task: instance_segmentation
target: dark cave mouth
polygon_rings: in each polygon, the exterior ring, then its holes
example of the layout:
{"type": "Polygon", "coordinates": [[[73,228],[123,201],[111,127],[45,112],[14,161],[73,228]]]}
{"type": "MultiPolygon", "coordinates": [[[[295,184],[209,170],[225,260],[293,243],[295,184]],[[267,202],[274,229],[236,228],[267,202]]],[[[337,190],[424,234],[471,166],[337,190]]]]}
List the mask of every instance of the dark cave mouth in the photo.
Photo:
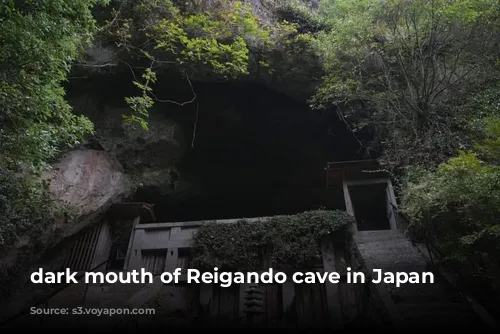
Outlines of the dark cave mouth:
{"type": "MultiPolygon", "coordinates": [[[[292,214],[317,209],[345,209],[342,191],[338,189],[327,189],[325,183],[325,167],[328,161],[358,160],[358,143],[338,119],[336,113],[325,115],[311,110],[306,103],[301,103],[261,85],[202,84],[198,83],[196,89],[203,109],[198,118],[195,147],[187,149],[183,158],[176,166],[182,179],[187,173],[198,188],[203,189],[200,193],[184,195],[182,199],[173,191],[166,194],[154,187],[139,189],[132,200],[154,204],[157,221],[166,222],[245,218],[292,214]]],[[[192,141],[192,116],[185,120],[187,143],[192,141]]]]}
{"type": "MultiPolygon", "coordinates": [[[[199,106],[194,148],[189,146],[193,141],[193,123],[195,119],[196,105],[190,105],[183,109],[170,106],[159,110],[182,126],[187,147],[182,159],[174,165],[182,181],[186,180],[202,191],[178,194],[174,184],[172,189],[162,192],[162,185],[139,188],[130,200],[154,204],[157,221],[167,222],[268,216],[282,214],[291,214],[321,208],[343,208],[342,192],[326,189],[324,169],[328,161],[358,160],[359,143],[338,118],[335,111],[319,113],[311,110],[308,105],[259,83],[228,82],[224,83],[204,82],[193,82],[199,106]]],[[[83,81],[74,81],[69,95],[85,94],[99,100],[101,105],[123,107],[123,97],[135,90],[128,77],[110,76],[83,81]],[[111,93],[101,87],[115,87],[111,93]]],[[[162,80],[155,88],[167,95],[163,97],[178,100],[190,100],[192,93],[184,81],[162,80]]]]}
{"type": "Polygon", "coordinates": [[[223,219],[248,218],[293,214],[316,209],[344,209],[341,194],[337,189],[316,189],[313,196],[305,198],[301,189],[275,189],[274,193],[270,192],[264,193],[260,192],[229,191],[225,193],[211,194],[203,196],[195,196],[185,199],[178,199],[168,195],[162,194],[160,190],[154,187],[145,187],[136,192],[133,199],[134,202],[144,202],[154,205],[154,210],[157,220],[161,222],[196,221],[223,219]],[[284,191],[288,193],[286,197],[282,195],[284,191]]]}

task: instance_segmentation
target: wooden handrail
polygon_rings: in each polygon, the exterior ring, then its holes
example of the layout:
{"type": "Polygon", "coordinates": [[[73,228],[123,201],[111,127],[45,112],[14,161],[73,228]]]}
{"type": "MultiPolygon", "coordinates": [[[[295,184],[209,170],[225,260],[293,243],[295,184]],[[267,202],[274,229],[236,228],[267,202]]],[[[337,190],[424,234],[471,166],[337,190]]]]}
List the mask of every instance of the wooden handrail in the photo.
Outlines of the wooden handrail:
{"type": "MultiPolygon", "coordinates": [[[[371,275],[367,275],[370,281],[369,280],[368,286],[373,285],[374,289],[376,293],[380,299],[391,322],[396,330],[401,329],[402,321],[400,314],[395,304],[384,285],[379,284],[375,284],[371,282],[371,275]]],[[[357,245],[353,239],[353,247],[358,259],[357,259],[369,272],[373,272],[374,266],[370,259],[364,258],[361,254],[357,245]]]]}
{"type": "MultiPolygon", "coordinates": [[[[470,308],[480,319],[485,324],[492,329],[500,329],[500,325],[496,321],[482,305],[460,284],[458,280],[448,273],[444,268],[434,261],[434,259],[440,259],[444,258],[444,255],[436,244],[435,244],[428,238],[424,238],[424,243],[427,252],[424,252],[417,244],[417,247],[421,252],[437,270],[439,275],[458,293],[470,308]]],[[[399,222],[403,217],[408,223],[406,227],[409,225],[409,220],[401,214],[396,206],[391,203],[399,222]]]]}
{"type": "MultiPolygon", "coordinates": [[[[50,299],[60,292],[68,287],[74,283],[69,283],[61,286],[50,293],[49,295],[42,298],[37,301],[13,316],[0,323],[0,327],[1,327],[15,320],[29,312],[31,308],[43,304],[47,304],[50,299]]],[[[108,263],[109,259],[96,266],[89,270],[88,271],[90,272],[108,263]]],[[[76,280],[80,280],[86,273],[82,273],[76,276],[76,280]]],[[[87,286],[88,288],[88,283],[87,286]]],[[[42,319],[43,321],[43,316],[42,319]]]]}

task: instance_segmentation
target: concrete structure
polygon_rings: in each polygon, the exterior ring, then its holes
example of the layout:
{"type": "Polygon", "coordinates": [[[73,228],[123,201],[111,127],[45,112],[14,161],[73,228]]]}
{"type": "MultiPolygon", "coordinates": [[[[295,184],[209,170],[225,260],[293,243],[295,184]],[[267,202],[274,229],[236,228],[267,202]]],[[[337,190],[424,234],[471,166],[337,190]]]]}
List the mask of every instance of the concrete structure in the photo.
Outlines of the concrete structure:
{"type": "Polygon", "coordinates": [[[413,272],[420,274],[434,271],[435,284],[407,284],[398,288],[393,284],[372,284],[373,293],[377,296],[380,306],[394,327],[399,329],[422,328],[462,329],[469,326],[485,327],[499,329],[498,324],[454,279],[441,268],[429,268],[432,261],[432,253],[428,247],[413,243],[404,235],[409,223],[399,213],[396,199],[389,174],[378,166],[375,160],[328,163],[326,169],[326,181],[327,187],[338,184],[342,185],[346,211],[355,218],[356,222],[352,229],[354,240],[355,252],[359,254],[362,265],[370,272],[377,268],[390,273],[402,272],[406,273],[413,272]],[[367,225],[365,219],[372,220],[367,225]]]}
{"type": "MultiPolygon", "coordinates": [[[[143,268],[156,274],[160,274],[165,271],[172,272],[177,268],[189,269],[190,249],[192,245],[192,236],[202,224],[217,223],[235,223],[242,219],[229,219],[227,220],[182,222],[174,223],[135,224],[130,243],[125,270],[139,270],[143,268]]],[[[215,318],[219,316],[218,312],[227,313],[232,310],[237,310],[236,314],[231,315],[230,320],[242,325],[246,318],[244,311],[244,301],[249,284],[240,284],[237,290],[229,289],[221,289],[212,285],[202,284],[200,292],[200,302],[203,307],[211,310],[211,316],[215,318]],[[230,299],[234,301],[223,306],[213,304],[222,299],[230,299]]],[[[326,303],[324,307],[316,305],[313,310],[320,308],[321,312],[325,312],[325,319],[328,323],[320,323],[319,328],[328,325],[335,328],[342,327],[343,318],[339,293],[339,285],[330,284],[325,286],[325,290],[320,292],[324,294],[326,303]]],[[[269,303],[267,311],[276,313],[279,308],[283,314],[289,310],[296,295],[297,286],[292,283],[288,283],[270,288],[265,292],[269,303]]],[[[323,264],[322,268],[311,268],[311,270],[332,272],[336,271],[333,248],[334,246],[331,241],[325,240],[322,246],[323,264]]],[[[244,219],[249,222],[265,221],[268,217],[244,219]]],[[[180,280],[181,282],[186,280],[186,275],[182,274],[180,280]]],[[[276,320],[282,316],[275,314],[276,320]]],[[[322,301],[317,295],[316,300],[322,301]]]]}
{"type": "MultiPolygon", "coordinates": [[[[436,284],[420,284],[398,289],[390,284],[347,284],[344,280],[338,284],[298,284],[288,281],[284,284],[262,285],[258,291],[264,297],[262,312],[252,317],[252,323],[262,323],[270,327],[312,327],[341,329],[356,320],[365,323],[369,306],[382,314],[381,326],[391,325],[398,328],[426,327],[432,324],[446,328],[459,327],[473,323],[486,324],[491,328],[496,326],[495,321],[443,271],[438,270],[436,274],[439,278],[436,284]]],[[[389,175],[378,167],[375,161],[353,161],[329,164],[326,169],[326,187],[338,187],[344,193],[345,210],[357,220],[352,230],[353,239],[340,245],[327,238],[321,243],[322,265],[307,271],[346,273],[346,268],[365,269],[370,275],[374,270],[427,272],[430,254],[423,246],[412,244],[403,233],[407,225],[399,214],[395,195],[389,175]]],[[[202,224],[219,223],[232,224],[242,219],[164,223],[156,222],[152,207],[144,203],[122,203],[112,207],[104,221],[88,230],[75,244],[63,267],[81,271],[127,271],[145,269],[155,275],[189,267],[194,234],[202,224]]],[[[227,326],[248,325],[245,303],[249,298],[249,284],[234,285],[230,288],[221,288],[217,285],[204,284],[184,288],[185,275],[181,275],[180,286],[164,286],[156,279],[155,284],[147,286],[121,285],[106,286],[72,285],[44,302],[53,307],[65,307],[70,304],[87,305],[122,305],[130,307],[142,307],[162,291],[167,295],[166,306],[175,312],[188,313],[186,305],[196,304],[204,322],[227,326]]],[[[248,222],[266,221],[269,217],[244,219],[248,222]]]]}

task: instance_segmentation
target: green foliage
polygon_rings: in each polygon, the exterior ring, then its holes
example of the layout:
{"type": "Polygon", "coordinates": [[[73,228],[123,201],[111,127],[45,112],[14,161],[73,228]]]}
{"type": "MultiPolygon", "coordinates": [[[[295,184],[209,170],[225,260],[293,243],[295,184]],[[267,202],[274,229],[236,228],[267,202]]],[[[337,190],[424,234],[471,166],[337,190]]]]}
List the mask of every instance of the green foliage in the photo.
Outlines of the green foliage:
{"type": "Polygon", "coordinates": [[[45,232],[50,223],[53,223],[55,215],[62,212],[61,209],[55,206],[47,195],[45,189],[44,184],[28,179],[24,176],[16,175],[12,172],[7,170],[0,170],[0,211],[2,214],[0,217],[0,251],[5,252],[23,237],[29,237],[30,247],[36,247],[47,242],[47,240],[42,239],[46,236],[45,232]]]}
{"type": "Polygon", "coordinates": [[[352,219],[344,211],[329,211],[317,210],[294,215],[270,217],[269,220],[250,223],[244,220],[233,224],[215,223],[206,223],[194,234],[194,243],[195,255],[193,259],[193,266],[203,269],[211,269],[215,267],[226,270],[251,271],[262,269],[264,253],[269,256],[268,262],[271,267],[281,267],[306,268],[322,257],[319,245],[322,238],[337,235],[346,231],[352,219]]]}
{"type": "Polygon", "coordinates": [[[307,3],[303,1],[299,0],[279,0],[277,5],[276,12],[278,16],[282,19],[295,24],[299,25],[302,32],[306,32],[313,33],[329,29],[328,25],[324,24],[321,16],[316,15],[314,9],[307,3]]]}
{"type": "Polygon", "coordinates": [[[67,1],[60,0],[40,1],[3,1],[0,7],[0,78],[0,121],[2,125],[0,132],[1,166],[23,163],[28,166],[39,167],[56,154],[61,147],[75,145],[82,141],[85,135],[91,133],[92,125],[86,118],[72,114],[71,109],[64,99],[64,91],[61,86],[73,61],[78,55],[84,45],[90,41],[95,26],[90,10],[98,1],[93,0],[67,1]]]}
{"type": "Polygon", "coordinates": [[[77,145],[83,141],[85,136],[92,133],[93,125],[86,117],[74,115],[64,97],[65,93],[62,84],[66,79],[72,63],[79,55],[85,45],[89,43],[95,30],[95,23],[90,10],[98,3],[105,5],[106,1],[90,0],[65,1],[61,0],[33,1],[16,1],[4,0],[0,5],[0,92],[0,250],[4,252],[20,241],[29,242],[24,247],[32,250],[49,243],[45,239],[56,214],[63,212],[49,198],[46,187],[39,179],[39,174],[62,149],[77,145]]]}
{"type": "Polygon", "coordinates": [[[133,112],[124,116],[125,124],[138,124],[147,131],[147,117],[152,106],[160,99],[155,95],[153,87],[157,81],[156,71],[160,68],[175,69],[190,77],[196,75],[214,74],[229,79],[247,75],[252,62],[257,63],[260,68],[269,69],[268,49],[280,43],[297,51],[310,43],[313,37],[307,33],[298,33],[296,25],[290,25],[285,22],[272,26],[262,21],[245,1],[230,0],[177,2],[162,0],[112,1],[109,8],[107,0],[46,1],[2,1],[0,8],[0,123],[0,168],[6,176],[2,176],[3,198],[0,204],[4,213],[0,225],[0,249],[9,248],[22,236],[31,231],[41,236],[41,232],[52,221],[56,208],[49,206],[50,200],[45,187],[36,180],[43,168],[48,166],[62,149],[79,145],[93,130],[93,125],[87,118],[73,114],[65,98],[63,84],[74,60],[78,58],[96,35],[102,43],[109,40],[121,51],[121,60],[133,70],[140,68],[143,75],[134,75],[133,82],[140,93],[124,99],[133,112]],[[251,59],[251,49],[258,57],[251,59]],[[99,19],[100,24],[96,24],[93,14],[99,19]]]}
{"type": "Polygon", "coordinates": [[[142,96],[126,97],[125,100],[128,105],[133,112],[131,115],[122,115],[125,124],[131,124],[136,123],[140,125],[143,129],[148,130],[148,124],[145,118],[149,117],[149,112],[150,108],[154,105],[154,100],[147,94],[152,92],[152,88],[148,85],[156,83],[156,74],[150,69],[145,70],[142,76],[143,80],[146,82],[143,84],[138,81],[132,81],[142,92],[142,96]]]}
{"type": "Polygon", "coordinates": [[[298,23],[282,20],[275,26],[275,33],[278,39],[281,41],[279,45],[276,45],[273,51],[279,50],[281,56],[277,57],[273,52],[263,55],[271,68],[271,72],[279,72],[283,77],[292,79],[299,78],[310,79],[316,75],[319,69],[317,56],[313,48],[313,44],[315,40],[315,33],[308,31],[302,31],[303,26],[298,23]]]}
{"type": "Polygon", "coordinates": [[[498,164],[500,161],[500,118],[491,116],[484,119],[485,126],[483,132],[484,137],[483,141],[475,146],[476,150],[479,151],[482,156],[489,161],[498,164]]]}
{"type": "Polygon", "coordinates": [[[144,59],[150,64],[140,80],[135,78],[134,83],[142,93],[136,97],[127,97],[126,101],[132,110],[132,115],[123,115],[127,124],[138,123],[147,130],[147,119],[150,108],[160,99],[154,94],[152,87],[156,80],[154,73],[159,67],[170,68],[183,73],[187,76],[212,74],[227,79],[235,78],[248,74],[249,60],[249,47],[265,48],[271,44],[271,32],[270,27],[262,23],[258,16],[253,14],[251,6],[242,1],[217,0],[209,3],[197,2],[175,5],[170,1],[141,0],[136,2],[120,2],[113,18],[104,25],[103,32],[115,39],[116,45],[134,57],[144,59]]]}
{"type": "Polygon", "coordinates": [[[403,205],[403,209],[412,222],[410,229],[414,234],[419,235],[437,244],[450,261],[455,264],[459,261],[459,268],[465,272],[477,275],[485,275],[492,263],[500,259],[500,235],[498,222],[500,218],[500,167],[486,164],[478,159],[477,155],[471,152],[460,152],[460,154],[443,164],[435,171],[421,171],[410,176],[403,205]]]}
{"type": "MultiPolygon", "coordinates": [[[[315,71],[318,69],[306,65],[317,61],[312,48],[314,33],[318,28],[314,17],[305,7],[286,5],[289,10],[285,13],[291,13],[293,7],[293,15],[287,15],[293,21],[288,21],[279,15],[284,13],[285,5],[275,6],[269,10],[278,12],[277,18],[272,17],[253,8],[251,4],[245,1],[224,0],[208,1],[174,2],[167,0],[142,0],[130,2],[112,2],[115,7],[110,19],[106,21],[100,30],[100,40],[112,40],[121,51],[119,58],[125,60],[130,59],[148,76],[162,69],[174,70],[189,78],[199,76],[210,76],[225,80],[234,80],[250,74],[263,75],[280,73],[284,77],[280,79],[315,77],[316,73],[307,73],[311,68],[315,71]]],[[[149,111],[156,102],[167,102],[182,105],[187,104],[163,99],[152,89],[154,81],[134,73],[134,83],[140,91],[139,96],[125,98],[132,112],[124,117],[125,124],[139,124],[143,129],[147,129],[147,120],[149,111]]],[[[135,71],[134,65],[128,67],[135,71]]]]}
{"type": "Polygon", "coordinates": [[[330,29],[319,34],[315,46],[322,59],[327,75],[310,104],[316,108],[326,108],[335,105],[341,108],[341,114],[352,127],[354,132],[366,130],[377,133],[370,147],[383,153],[382,161],[389,166],[400,166],[410,163],[428,165],[439,163],[462,146],[467,144],[462,135],[463,127],[472,116],[466,107],[468,94],[484,88],[496,79],[498,67],[496,63],[498,56],[496,29],[499,22],[498,7],[492,1],[444,0],[428,1],[332,0],[321,2],[320,12],[330,29]]]}
{"type": "Polygon", "coordinates": [[[491,88],[476,92],[463,106],[469,117],[463,120],[467,133],[463,140],[469,143],[469,151],[459,151],[458,156],[449,159],[436,169],[429,169],[413,166],[406,168],[406,185],[404,183],[402,208],[411,221],[409,232],[415,237],[423,239],[437,246],[444,256],[444,263],[456,272],[463,273],[463,278],[474,286],[481,287],[478,292],[483,295],[483,302],[490,303],[491,295],[499,292],[498,278],[500,274],[498,266],[500,259],[500,226],[498,222],[500,218],[500,117],[499,111],[500,101],[498,86],[494,84],[491,88]]]}
{"type": "Polygon", "coordinates": [[[239,1],[231,2],[222,0],[218,6],[202,13],[187,13],[171,18],[159,20],[153,27],[154,32],[152,36],[155,42],[155,49],[171,53],[177,63],[181,65],[185,64],[198,65],[208,65],[209,70],[227,77],[233,77],[247,73],[248,55],[247,41],[243,38],[247,35],[263,40],[270,39],[265,30],[260,30],[257,18],[253,16],[250,8],[239,1]]]}

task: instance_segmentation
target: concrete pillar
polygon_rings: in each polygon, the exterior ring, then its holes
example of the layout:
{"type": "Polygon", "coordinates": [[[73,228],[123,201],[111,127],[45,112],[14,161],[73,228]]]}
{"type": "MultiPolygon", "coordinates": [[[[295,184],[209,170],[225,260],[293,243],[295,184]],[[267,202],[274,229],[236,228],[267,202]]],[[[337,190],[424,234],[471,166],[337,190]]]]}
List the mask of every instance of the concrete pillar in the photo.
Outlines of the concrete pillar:
{"type": "MultiPolygon", "coordinates": [[[[341,305],[340,298],[339,284],[334,284],[327,281],[325,284],[328,312],[328,323],[330,328],[337,329],[343,329],[343,317],[341,305]]],[[[321,243],[321,247],[323,262],[324,271],[329,273],[330,272],[336,272],[335,259],[335,254],[332,240],[329,238],[325,238],[321,243]]]]}

